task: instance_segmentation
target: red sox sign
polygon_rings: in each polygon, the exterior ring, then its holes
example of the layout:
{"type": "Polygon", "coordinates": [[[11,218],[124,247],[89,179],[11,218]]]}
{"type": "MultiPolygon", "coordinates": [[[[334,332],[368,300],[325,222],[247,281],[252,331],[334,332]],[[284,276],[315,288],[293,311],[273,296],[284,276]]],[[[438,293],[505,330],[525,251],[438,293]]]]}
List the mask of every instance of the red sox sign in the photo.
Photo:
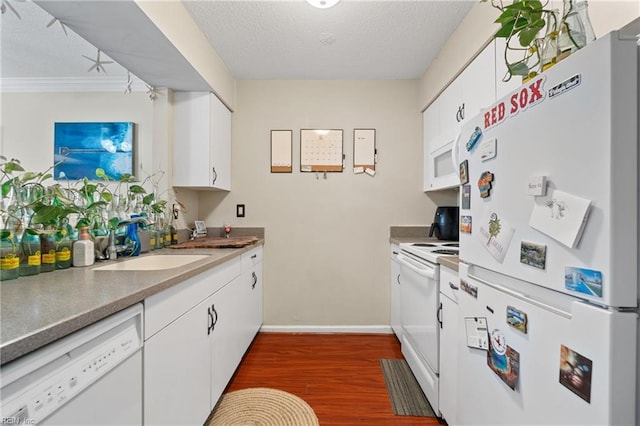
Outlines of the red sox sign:
{"type": "Polygon", "coordinates": [[[484,120],[483,131],[500,124],[508,118],[514,116],[520,112],[541,102],[545,99],[544,82],[546,78],[543,74],[539,77],[524,85],[505,100],[501,101],[489,109],[484,114],[484,120]]]}

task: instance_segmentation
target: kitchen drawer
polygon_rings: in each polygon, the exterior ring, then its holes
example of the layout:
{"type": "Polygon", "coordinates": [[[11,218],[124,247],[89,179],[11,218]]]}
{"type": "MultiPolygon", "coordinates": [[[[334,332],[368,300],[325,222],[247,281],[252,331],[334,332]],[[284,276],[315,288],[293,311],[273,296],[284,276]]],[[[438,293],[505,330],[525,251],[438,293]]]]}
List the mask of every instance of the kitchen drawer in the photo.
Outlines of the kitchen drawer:
{"type": "Polygon", "coordinates": [[[440,292],[447,296],[456,303],[458,303],[458,296],[459,292],[460,284],[459,276],[457,272],[453,270],[441,265],[440,268],[440,292]]]}
{"type": "Polygon", "coordinates": [[[263,254],[262,245],[252,249],[242,255],[242,270],[243,272],[251,270],[258,264],[262,262],[263,254]]]}
{"type": "Polygon", "coordinates": [[[395,260],[396,257],[399,252],[400,252],[399,247],[397,244],[391,244],[390,247],[390,258],[395,260]]]}
{"type": "Polygon", "coordinates": [[[145,341],[184,314],[192,308],[240,275],[241,271],[241,258],[237,257],[163,291],[144,300],[145,310],[145,341]]]}

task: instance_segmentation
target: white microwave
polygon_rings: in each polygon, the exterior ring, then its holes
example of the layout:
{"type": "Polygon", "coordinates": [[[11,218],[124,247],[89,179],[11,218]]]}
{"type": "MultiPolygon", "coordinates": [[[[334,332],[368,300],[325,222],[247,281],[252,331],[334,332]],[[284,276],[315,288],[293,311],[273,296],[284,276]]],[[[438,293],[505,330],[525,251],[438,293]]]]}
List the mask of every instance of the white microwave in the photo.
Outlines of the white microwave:
{"type": "Polygon", "coordinates": [[[460,185],[459,172],[457,164],[457,151],[456,138],[435,149],[428,153],[425,174],[425,191],[432,191],[453,188],[460,185]]]}

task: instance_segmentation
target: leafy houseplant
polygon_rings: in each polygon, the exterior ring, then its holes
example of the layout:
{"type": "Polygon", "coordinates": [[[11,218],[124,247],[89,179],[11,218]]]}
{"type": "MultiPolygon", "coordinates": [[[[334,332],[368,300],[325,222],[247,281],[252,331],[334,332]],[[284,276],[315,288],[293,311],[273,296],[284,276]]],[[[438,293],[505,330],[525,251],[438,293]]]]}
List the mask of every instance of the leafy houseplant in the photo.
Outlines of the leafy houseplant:
{"type": "MultiPolygon", "coordinates": [[[[546,9],[547,2],[543,3],[539,0],[515,0],[509,4],[505,5],[502,0],[491,0],[491,5],[502,12],[495,21],[500,27],[493,37],[505,39],[505,47],[504,58],[508,71],[503,80],[508,81],[512,77],[517,75],[526,78],[535,76],[541,64],[541,51],[543,39],[537,36],[548,22],[553,22],[555,28],[547,31],[548,37],[557,37],[557,31],[554,29],[558,27],[556,15],[553,10],[546,9]]],[[[485,3],[490,0],[480,0],[485,3]]]]}

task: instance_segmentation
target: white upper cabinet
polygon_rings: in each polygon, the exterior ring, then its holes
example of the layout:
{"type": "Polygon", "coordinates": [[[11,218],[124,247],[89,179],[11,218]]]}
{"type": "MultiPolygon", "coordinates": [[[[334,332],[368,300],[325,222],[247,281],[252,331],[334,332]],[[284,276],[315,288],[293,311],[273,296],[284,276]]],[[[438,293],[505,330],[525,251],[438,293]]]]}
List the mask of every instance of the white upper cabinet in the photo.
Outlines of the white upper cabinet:
{"type": "Polygon", "coordinates": [[[517,88],[521,86],[521,82],[522,80],[520,76],[511,77],[507,82],[503,81],[503,80],[507,74],[507,68],[504,56],[505,48],[505,39],[499,38],[495,39],[496,55],[495,67],[496,71],[495,81],[496,85],[496,100],[500,99],[513,91],[517,88]]]}
{"type": "Polygon", "coordinates": [[[174,92],[174,110],[175,116],[173,162],[173,186],[206,189],[231,190],[231,112],[214,94],[207,92],[174,92]]]}
{"type": "Polygon", "coordinates": [[[439,96],[425,111],[423,115],[424,137],[424,191],[430,191],[451,188],[459,185],[456,147],[454,143],[460,128],[466,120],[480,113],[482,109],[491,105],[496,99],[496,60],[494,43],[490,43],[439,96]]]}

